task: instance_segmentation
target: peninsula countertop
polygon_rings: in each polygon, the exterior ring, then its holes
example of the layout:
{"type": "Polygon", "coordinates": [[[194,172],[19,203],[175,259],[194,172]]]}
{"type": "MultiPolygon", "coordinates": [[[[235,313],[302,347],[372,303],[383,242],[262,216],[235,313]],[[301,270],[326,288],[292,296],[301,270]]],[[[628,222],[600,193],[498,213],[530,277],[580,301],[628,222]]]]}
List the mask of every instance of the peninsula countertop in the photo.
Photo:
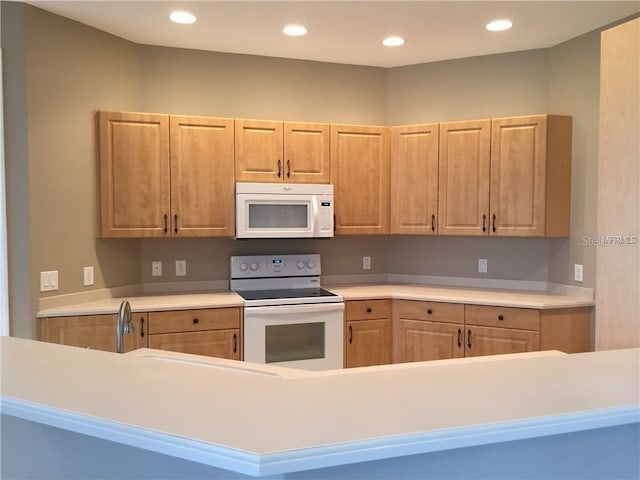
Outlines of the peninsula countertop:
{"type": "Polygon", "coordinates": [[[268,475],[461,447],[640,422],[640,348],[567,355],[555,351],[313,372],[145,349],[122,355],[3,336],[0,344],[2,352],[2,410],[3,414],[251,475],[268,475]],[[492,374],[486,374],[489,361],[492,374]]]}
{"type": "MultiPolygon", "coordinates": [[[[574,296],[538,291],[435,286],[419,284],[385,284],[325,285],[330,290],[343,296],[345,300],[362,300],[383,298],[499,306],[538,309],[547,309],[589,307],[595,305],[592,298],[574,296]]],[[[133,312],[161,311],[229,307],[241,307],[245,304],[240,296],[230,291],[217,291],[208,293],[161,294],[101,299],[88,302],[76,303],[40,310],[37,314],[38,318],[65,316],[109,314],[117,313],[120,303],[124,300],[129,300],[133,312]]]]}

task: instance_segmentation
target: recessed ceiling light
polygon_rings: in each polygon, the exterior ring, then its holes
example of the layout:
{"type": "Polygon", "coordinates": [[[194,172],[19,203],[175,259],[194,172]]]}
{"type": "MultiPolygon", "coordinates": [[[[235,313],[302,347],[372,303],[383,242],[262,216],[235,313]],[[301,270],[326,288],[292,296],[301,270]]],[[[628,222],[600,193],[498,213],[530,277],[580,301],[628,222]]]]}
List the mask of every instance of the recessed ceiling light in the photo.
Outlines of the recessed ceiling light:
{"type": "Polygon", "coordinates": [[[498,19],[500,20],[495,20],[487,24],[485,28],[490,31],[494,31],[495,32],[500,31],[504,31],[509,29],[512,27],[512,23],[510,20],[504,19],[498,19]]]}
{"type": "Polygon", "coordinates": [[[397,36],[391,36],[386,38],[382,41],[383,45],[391,47],[400,46],[404,44],[405,42],[404,38],[397,36]]]}
{"type": "Polygon", "coordinates": [[[302,36],[306,35],[308,31],[307,30],[304,26],[300,25],[289,25],[285,26],[283,30],[282,30],[284,34],[291,36],[302,36]]]}
{"type": "Polygon", "coordinates": [[[185,11],[173,11],[169,16],[170,20],[175,23],[184,24],[191,24],[195,23],[197,19],[195,15],[185,11]]]}

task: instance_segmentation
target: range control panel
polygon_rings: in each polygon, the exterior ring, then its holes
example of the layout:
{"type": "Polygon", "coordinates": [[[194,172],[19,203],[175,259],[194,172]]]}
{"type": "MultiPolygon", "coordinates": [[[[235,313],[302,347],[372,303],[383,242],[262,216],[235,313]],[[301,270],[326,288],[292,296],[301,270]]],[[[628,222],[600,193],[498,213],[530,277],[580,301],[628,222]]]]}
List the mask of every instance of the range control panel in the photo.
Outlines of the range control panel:
{"type": "Polygon", "coordinates": [[[232,256],[230,260],[230,275],[232,279],[253,278],[270,278],[304,276],[319,276],[321,273],[320,258],[320,254],[297,254],[293,255],[264,255],[242,256],[232,256]]]}

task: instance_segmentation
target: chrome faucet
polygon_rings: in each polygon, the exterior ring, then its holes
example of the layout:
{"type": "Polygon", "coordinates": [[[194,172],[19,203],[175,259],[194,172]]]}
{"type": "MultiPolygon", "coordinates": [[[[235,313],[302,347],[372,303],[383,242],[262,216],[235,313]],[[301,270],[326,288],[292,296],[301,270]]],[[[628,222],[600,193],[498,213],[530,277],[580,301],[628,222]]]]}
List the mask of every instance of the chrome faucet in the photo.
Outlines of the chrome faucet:
{"type": "Polygon", "coordinates": [[[123,353],[123,340],[122,338],[123,334],[127,334],[134,333],[134,329],[131,318],[131,310],[129,302],[125,300],[121,304],[119,310],[117,319],[116,332],[116,345],[117,353],[123,353]]]}

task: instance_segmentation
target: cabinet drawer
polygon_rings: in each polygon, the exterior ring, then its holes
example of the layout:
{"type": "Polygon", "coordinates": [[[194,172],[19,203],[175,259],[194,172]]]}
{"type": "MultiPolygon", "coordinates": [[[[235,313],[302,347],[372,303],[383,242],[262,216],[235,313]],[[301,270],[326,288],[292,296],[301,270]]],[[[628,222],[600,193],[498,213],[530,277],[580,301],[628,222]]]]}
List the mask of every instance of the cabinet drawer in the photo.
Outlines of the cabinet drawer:
{"type": "Polygon", "coordinates": [[[395,317],[403,319],[418,320],[422,320],[447,323],[455,323],[460,324],[464,323],[464,304],[457,304],[438,302],[412,301],[406,300],[395,300],[394,307],[395,317]]]}
{"type": "Polygon", "coordinates": [[[155,312],[149,312],[149,334],[211,330],[240,328],[240,308],[227,308],[190,310],[155,312]]]}
{"type": "Polygon", "coordinates": [[[349,301],[345,303],[346,321],[376,319],[385,319],[391,317],[391,300],[359,300],[357,301],[349,301]]]}
{"type": "Polygon", "coordinates": [[[468,325],[475,325],[493,327],[512,328],[517,329],[539,331],[540,327],[540,310],[506,307],[483,306],[473,305],[465,305],[465,323],[468,325]]]}

